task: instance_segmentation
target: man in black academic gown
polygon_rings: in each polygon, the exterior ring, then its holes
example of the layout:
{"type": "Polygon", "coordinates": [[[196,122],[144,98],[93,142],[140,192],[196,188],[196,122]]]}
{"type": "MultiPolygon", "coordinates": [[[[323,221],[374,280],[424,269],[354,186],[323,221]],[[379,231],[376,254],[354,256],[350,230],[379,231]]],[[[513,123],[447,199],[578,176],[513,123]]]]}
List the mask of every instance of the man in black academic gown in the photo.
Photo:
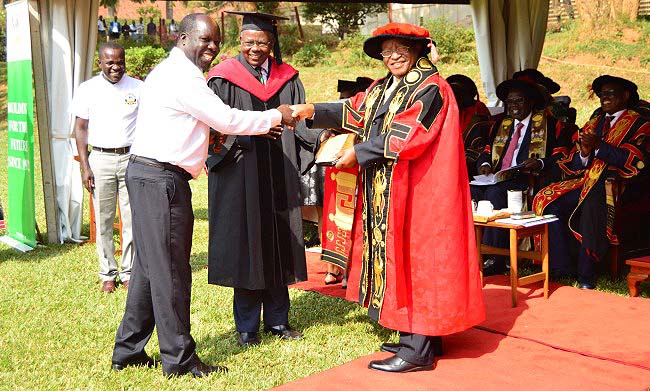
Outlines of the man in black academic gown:
{"type": "MultiPolygon", "coordinates": [[[[288,321],[289,303],[288,285],[307,279],[302,227],[299,173],[307,169],[313,158],[313,149],[318,133],[307,129],[302,123],[293,131],[282,132],[282,128],[272,129],[268,137],[227,136],[216,133],[212,135],[207,162],[209,185],[209,260],[208,283],[234,288],[233,309],[239,344],[243,346],[259,344],[260,313],[263,307],[264,330],[285,339],[291,340],[301,338],[301,333],[291,328],[288,321]]],[[[227,104],[239,109],[260,111],[286,104],[303,103],[305,98],[304,88],[295,69],[280,60],[276,21],[283,18],[267,14],[243,12],[230,12],[244,15],[241,34],[241,53],[215,66],[208,74],[208,85],[227,104]],[[269,56],[272,48],[276,57],[269,56]]]]}

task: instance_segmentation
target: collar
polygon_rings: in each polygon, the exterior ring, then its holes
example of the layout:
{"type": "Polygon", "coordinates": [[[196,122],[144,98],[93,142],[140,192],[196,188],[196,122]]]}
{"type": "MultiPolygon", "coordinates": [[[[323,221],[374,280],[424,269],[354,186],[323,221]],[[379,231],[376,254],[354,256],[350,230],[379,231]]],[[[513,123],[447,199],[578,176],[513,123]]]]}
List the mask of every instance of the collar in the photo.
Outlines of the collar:
{"type": "Polygon", "coordinates": [[[518,123],[522,123],[524,125],[522,129],[522,133],[524,133],[528,127],[531,119],[532,117],[532,110],[527,117],[520,121],[516,119],[515,118],[514,123],[515,129],[518,124],[518,123]]]}
{"type": "Polygon", "coordinates": [[[265,62],[260,66],[265,73],[268,78],[269,72],[269,58],[267,58],[265,62]]]}
{"type": "Polygon", "coordinates": [[[623,109],[612,114],[605,114],[605,116],[613,116],[613,117],[610,123],[610,128],[613,127],[613,126],[627,109],[623,109]]]}

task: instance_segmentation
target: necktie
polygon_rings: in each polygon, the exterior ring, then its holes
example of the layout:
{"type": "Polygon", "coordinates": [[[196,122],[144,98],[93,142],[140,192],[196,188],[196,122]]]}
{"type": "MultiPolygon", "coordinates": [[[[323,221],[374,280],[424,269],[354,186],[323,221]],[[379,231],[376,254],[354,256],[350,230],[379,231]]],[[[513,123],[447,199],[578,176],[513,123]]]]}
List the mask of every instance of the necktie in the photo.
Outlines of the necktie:
{"type": "Polygon", "coordinates": [[[265,84],[265,81],[263,76],[262,69],[261,67],[255,67],[256,72],[257,70],[258,77],[257,77],[259,81],[263,84],[265,84]]]}
{"type": "Polygon", "coordinates": [[[519,122],[516,127],[514,132],[512,136],[507,150],[505,154],[503,159],[501,168],[504,169],[510,168],[514,157],[514,153],[517,147],[523,125],[523,123],[519,122]]]}
{"type": "Polygon", "coordinates": [[[606,115],[608,116],[605,116],[604,122],[601,133],[601,136],[605,136],[608,132],[611,126],[611,123],[614,117],[615,116],[606,115]]]}

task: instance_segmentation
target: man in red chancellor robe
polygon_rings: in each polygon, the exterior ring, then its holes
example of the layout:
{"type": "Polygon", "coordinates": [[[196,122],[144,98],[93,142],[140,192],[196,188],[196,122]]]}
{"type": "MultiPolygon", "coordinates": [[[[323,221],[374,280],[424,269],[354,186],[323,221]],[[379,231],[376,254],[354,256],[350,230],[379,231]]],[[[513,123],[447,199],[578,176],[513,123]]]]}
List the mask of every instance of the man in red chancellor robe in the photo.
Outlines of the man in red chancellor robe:
{"type": "Polygon", "coordinates": [[[400,344],[383,344],[381,349],[396,353],[387,359],[370,362],[369,368],[391,372],[408,372],[433,368],[435,347],[440,336],[462,331],[485,319],[462,138],[459,127],[458,108],[451,89],[428,58],[430,37],[427,29],[407,24],[391,23],[376,30],[364,44],[365,54],[382,61],[390,73],[367,89],[342,103],[294,105],[294,117],[311,119],[311,126],[322,128],[341,128],[359,135],[357,144],[340,152],[336,168],[344,168],[359,165],[360,169],[357,204],[353,229],[353,243],[347,297],[366,306],[371,317],[387,328],[400,331],[400,344]]]}

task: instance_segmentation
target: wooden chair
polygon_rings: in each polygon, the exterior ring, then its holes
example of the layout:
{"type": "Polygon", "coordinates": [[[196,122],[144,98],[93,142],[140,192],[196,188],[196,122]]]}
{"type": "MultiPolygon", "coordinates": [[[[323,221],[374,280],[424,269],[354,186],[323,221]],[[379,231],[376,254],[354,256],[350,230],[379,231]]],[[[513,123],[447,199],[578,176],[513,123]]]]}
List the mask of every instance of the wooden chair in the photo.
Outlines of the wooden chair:
{"type": "Polygon", "coordinates": [[[636,177],[629,179],[622,178],[613,173],[608,173],[607,186],[611,186],[614,205],[615,220],[613,229],[619,240],[620,244],[610,246],[610,275],[612,279],[617,279],[622,268],[623,260],[642,256],[650,254],[650,177],[636,177]],[[638,193],[632,202],[623,203],[623,195],[626,189],[638,193]]]}
{"type": "Polygon", "coordinates": [[[627,277],[630,295],[632,297],[637,297],[639,294],[639,286],[640,282],[645,281],[650,281],[650,256],[646,256],[637,258],[629,259],[625,263],[631,267],[631,269],[627,277]]]}

